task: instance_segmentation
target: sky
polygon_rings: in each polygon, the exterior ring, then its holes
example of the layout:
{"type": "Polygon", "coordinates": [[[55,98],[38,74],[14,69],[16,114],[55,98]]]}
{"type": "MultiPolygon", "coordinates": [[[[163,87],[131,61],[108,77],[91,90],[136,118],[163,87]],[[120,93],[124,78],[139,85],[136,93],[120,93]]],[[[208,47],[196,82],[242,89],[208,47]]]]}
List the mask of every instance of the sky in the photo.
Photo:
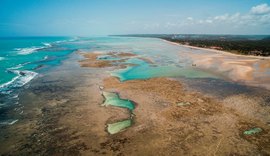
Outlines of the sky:
{"type": "Polygon", "coordinates": [[[125,34],[265,34],[270,35],[270,0],[0,0],[0,36],[81,36],[102,35],[125,34]]]}

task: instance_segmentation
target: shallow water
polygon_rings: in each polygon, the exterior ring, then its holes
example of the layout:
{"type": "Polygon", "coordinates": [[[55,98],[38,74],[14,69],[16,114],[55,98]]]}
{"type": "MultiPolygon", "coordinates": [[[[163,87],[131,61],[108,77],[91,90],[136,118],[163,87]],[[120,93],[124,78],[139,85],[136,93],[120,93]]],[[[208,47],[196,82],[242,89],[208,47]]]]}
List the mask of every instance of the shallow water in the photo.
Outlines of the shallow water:
{"type": "Polygon", "coordinates": [[[135,108],[135,106],[133,102],[127,99],[121,99],[117,93],[109,92],[107,92],[103,91],[102,94],[104,96],[105,100],[103,104],[103,106],[114,106],[122,108],[127,108],[130,112],[130,117],[127,119],[123,121],[118,122],[110,124],[107,124],[107,131],[111,134],[115,134],[131,126],[132,124],[132,112],[135,108]]]}
{"type": "MultiPolygon", "coordinates": [[[[0,97],[0,137],[2,149],[8,148],[10,144],[14,145],[18,142],[23,143],[17,150],[36,151],[51,150],[51,146],[61,150],[66,142],[69,148],[74,149],[70,144],[77,144],[68,137],[77,138],[76,133],[68,132],[70,127],[84,124],[84,128],[78,127],[79,134],[84,134],[78,137],[82,137],[91,142],[96,139],[100,135],[109,139],[115,138],[115,136],[106,136],[106,131],[110,134],[115,134],[129,128],[136,120],[136,116],[129,115],[126,120],[122,120],[122,114],[117,119],[117,110],[107,111],[112,107],[104,108],[98,106],[102,101],[98,86],[102,85],[102,78],[109,76],[106,71],[117,74],[124,81],[134,79],[139,79],[163,76],[178,78],[183,82],[196,90],[200,91],[204,94],[219,94],[219,96],[224,97],[236,94],[246,94],[252,96],[259,96],[264,95],[269,106],[269,92],[256,90],[247,86],[232,83],[210,73],[201,71],[193,68],[189,59],[186,51],[180,47],[165,43],[157,39],[144,39],[136,38],[132,39],[112,38],[80,38],[76,41],[64,42],[61,43],[65,50],[98,51],[103,51],[107,52],[114,51],[133,52],[151,59],[154,64],[144,60],[134,57],[125,62],[137,64],[137,66],[131,66],[125,69],[121,69],[105,68],[106,69],[81,68],[77,62],[83,57],[74,53],[68,53],[58,62],[54,64],[49,64],[48,60],[52,61],[59,57],[53,55],[46,60],[32,62],[38,62],[43,66],[37,69],[27,70],[37,73],[36,77],[21,87],[13,88],[9,95],[5,94],[0,97]],[[59,135],[54,132],[60,128],[64,128],[65,132],[61,131],[59,135]],[[60,146],[55,140],[62,142],[60,146]],[[73,124],[74,121],[80,124],[73,124]],[[22,140],[27,137],[26,141],[22,140]],[[93,107],[95,109],[87,109],[93,107]]],[[[117,94],[110,95],[116,107],[120,106],[124,109],[134,109],[134,105],[130,105],[129,101],[121,99],[117,94]]],[[[64,49],[55,47],[49,51],[55,53],[64,49]]],[[[36,55],[42,51],[37,51],[27,55],[36,55]]],[[[97,140],[97,146],[101,146],[97,140]]],[[[137,118],[141,117],[137,113],[137,118]]],[[[0,61],[6,61],[6,58],[0,61]]],[[[143,104],[138,107],[144,107],[143,104]]]]}
{"type": "Polygon", "coordinates": [[[176,77],[197,78],[217,78],[217,76],[206,72],[202,71],[189,67],[190,68],[185,67],[177,66],[174,64],[169,65],[165,66],[158,66],[160,65],[155,66],[151,66],[151,64],[139,59],[130,59],[133,61],[127,61],[127,63],[132,63],[138,65],[136,66],[131,66],[124,69],[116,70],[112,72],[111,73],[112,76],[116,76],[117,77],[122,81],[132,80],[137,79],[145,79],[157,77],[176,77]]]}
{"type": "MultiPolygon", "coordinates": [[[[0,105],[0,122],[5,123],[11,123],[17,120],[16,114],[24,113],[18,108],[23,107],[19,102],[18,93],[23,92],[24,88],[31,84],[31,80],[35,78],[39,79],[45,74],[50,73],[51,70],[57,66],[62,66],[62,61],[68,58],[72,52],[78,50],[86,52],[98,51],[107,52],[130,52],[136,54],[140,57],[144,57],[150,59],[153,63],[134,57],[124,62],[138,65],[136,66],[130,66],[124,69],[119,69],[110,71],[110,75],[118,77],[122,81],[137,79],[145,79],[155,77],[164,77],[185,78],[191,82],[196,82],[192,86],[199,86],[207,90],[209,86],[205,85],[208,81],[202,81],[207,79],[216,80],[222,80],[223,78],[211,73],[211,72],[199,70],[192,66],[192,58],[188,55],[194,53],[199,54],[210,53],[204,50],[199,50],[173,45],[160,39],[148,38],[114,37],[103,37],[81,38],[66,37],[62,38],[52,38],[1,38],[0,51],[0,105]],[[16,109],[15,113],[10,113],[10,109],[16,109]]],[[[229,85],[222,83],[223,85],[217,86],[213,83],[208,83],[212,85],[213,90],[223,90],[224,88],[233,88],[238,85],[233,83],[229,85]]],[[[106,56],[101,56],[99,59],[117,60],[119,58],[115,58],[106,56]]],[[[231,93],[230,89],[225,89],[223,93],[231,93]]],[[[60,77],[63,81],[69,77],[60,77]]],[[[119,101],[125,105],[129,102],[119,101]]],[[[135,109],[130,104],[129,109],[135,109]]],[[[267,69],[266,74],[269,74],[267,69]]]]}
{"type": "Polygon", "coordinates": [[[135,108],[134,103],[129,100],[125,99],[121,99],[117,93],[105,92],[104,90],[102,94],[104,96],[105,100],[106,101],[102,104],[105,106],[109,106],[110,105],[120,107],[126,108],[130,110],[131,111],[135,108]]]}
{"type": "Polygon", "coordinates": [[[108,124],[107,130],[110,134],[114,134],[118,133],[127,128],[131,126],[132,125],[132,121],[133,120],[129,119],[127,120],[126,120],[110,124],[108,124]]]}

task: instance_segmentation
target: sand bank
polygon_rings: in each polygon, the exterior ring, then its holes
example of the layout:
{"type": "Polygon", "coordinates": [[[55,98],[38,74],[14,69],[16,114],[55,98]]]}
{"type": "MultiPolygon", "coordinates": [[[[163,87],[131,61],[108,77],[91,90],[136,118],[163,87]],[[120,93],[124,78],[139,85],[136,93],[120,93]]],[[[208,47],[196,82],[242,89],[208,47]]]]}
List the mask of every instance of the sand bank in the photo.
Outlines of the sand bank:
{"type": "Polygon", "coordinates": [[[270,80],[269,76],[270,68],[270,57],[256,56],[251,56],[235,54],[228,52],[217,50],[207,48],[203,48],[185,45],[182,45],[177,43],[171,42],[164,40],[166,42],[176,45],[194,49],[203,50],[199,53],[193,52],[188,53],[188,57],[189,56],[193,62],[192,64],[197,68],[210,71],[215,73],[220,74],[224,77],[235,82],[239,82],[248,85],[263,87],[270,90],[270,80]]]}

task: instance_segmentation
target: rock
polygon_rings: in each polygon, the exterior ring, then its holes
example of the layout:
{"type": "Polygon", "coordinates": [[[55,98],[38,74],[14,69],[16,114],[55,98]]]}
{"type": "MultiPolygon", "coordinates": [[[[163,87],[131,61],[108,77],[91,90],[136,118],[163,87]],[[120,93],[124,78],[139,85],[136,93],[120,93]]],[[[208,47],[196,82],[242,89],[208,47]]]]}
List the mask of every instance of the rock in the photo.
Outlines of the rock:
{"type": "Polygon", "coordinates": [[[203,102],[205,101],[203,100],[199,98],[198,97],[197,101],[202,103],[203,102]]]}
{"type": "Polygon", "coordinates": [[[99,86],[99,89],[102,90],[105,88],[103,86],[99,86]]]}
{"type": "Polygon", "coordinates": [[[189,102],[180,102],[176,103],[177,105],[178,106],[184,106],[191,105],[191,103],[189,102]]]}

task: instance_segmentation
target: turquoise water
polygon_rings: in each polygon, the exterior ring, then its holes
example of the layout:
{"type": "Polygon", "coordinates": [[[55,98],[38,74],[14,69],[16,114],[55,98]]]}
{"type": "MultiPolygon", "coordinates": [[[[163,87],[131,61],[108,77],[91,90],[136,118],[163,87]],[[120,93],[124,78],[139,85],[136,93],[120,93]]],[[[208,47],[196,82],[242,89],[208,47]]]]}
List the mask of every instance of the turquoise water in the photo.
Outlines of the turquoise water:
{"type": "Polygon", "coordinates": [[[121,121],[109,124],[107,124],[107,129],[108,133],[113,134],[115,134],[122,131],[123,130],[131,126],[132,124],[132,117],[133,113],[132,113],[135,108],[135,106],[133,102],[127,99],[124,99],[120,98],[118,94],[113,92],[107,92],[103,91],[102,94],[104,96],[105,100],[103,104],[103,106],[113,106],[117,107],[124,108],[128,109],[130,112],[130,116],[128,119],[121,121]]]}
{"type": "Polygon", "coordinates": [[[161,65],[153,66],[150,64],[140,59],[131,59],[126,63],[131,63],[139,65],[137,66],[131,66],[127,68],[118,70],[111,72],[111,75],[117,77],[121,80],[119,81],[124,81],[138,79],[145,79],[157,77],[176,77],[197,78],[207,78],[211,77],[214,78],[217,76],[189,67],[179,67],[172,63],[171,65],[161,65]]]}
{"type": "Polygon", "coordinates": [[[107,131],[111,134],[115,134],[120,132],[125,129],[131,126],[132,125],[132,121],[131,119],[127,119],[127,120],[122,121],[106,125],[109,127],[107,127],[107,131]]]}
{"type": "Polygon", "coordinates": [[[90,38],[68,37],[17,37],[13,38],[0,38],[0,94],[11,93],[15,89],[23,86],[30,81],[40,73],[44,72],[51,67],[56,67],[54,66],[60,65],[62,60],[66,59],[69,54],[77,50],[94,49],[99,49],[99,42],[106,42],[107,38],[102,37],[96,38],[90,38]]]}
{"type": "MultiPolygon", "coordinates": [[[[22,37],[20,38],[0,38],[0,123],[10,124],[17,120],[6,119],[5,112],[9,106],[18,104],[18,93],[17,91],[30,82],[39,75],[48,71],[53,68],[62,64],[62,61],[68,58],[71,53],[78,50],[85,52],[93,51],[114,52],[130,52],[136,54],[141,57],[145,57],[151,59],[154,63],[154,65],[138,58],[132,58],[126,61],[125,63],[137,64],[137,66],[131,66],[123,69],[111,71],[111,75],[118,77],[123,81],[135,79],[143,79],[155,77],[179,77],[197,78],[212,77],[216,77],[208,73],[191,68],[192,61],[188,56],[188,49],[182,47],[169,44],[159,39],[138,38],[124,37],[92,37],[88,38],[78,37],[22,37]]],[[[120,100],[116,101],[117,105],[133,110],[134,106],[129,100],[120,100]]],[[[104,55],[97,59],[119,60],[116,58],[104,55]]]]}
{"type": "Polygon", "coordinates": [[[102,104],[106,106],[110,105],[129,109],[130,111],[134,110],[135,107],[133,103],[129,100],[125,99],[121,99],[117,93],[105,92],[105,91],[101,94],[104,96],[105,100],[106,101],[102,104]]]}
{"type": "Polygon", "coordinates": [[[13,84],[17,82],[14,81],[25,81],[20,83],[27,83],[26,81],[37,74],[33,71],[42,65],[51,65],[53,66],[58,64],[60,60],[70,52],[70,50],[58,50],[52,48],[57,48],[61,41],[67,40],[69,38],[59,37],[40,37],[32,38],[0,38],[0,77],[1,75],[0,82],[0,90],[4,90],[9,84],[12,85],[12,84],[7,82],[14,80],[13,84]],[[19,72],[24,72],[25,74],[21,73],[19,72]],[[21,77],[25,77],[24,79],[21,77]]]}
{"type": "Polygon", "coordinates": [[[18,95],[20,90],[27,84],[31,82],[35,78],[50,70],[59,65],[61,65],[63,60],[67,59],[72,52],[79,50],[99,49],[100,45],[97,45],[96,39],[101,42],[105,41],[106,43],[106,38],[102,37],[96,38],[66,37],[12,37],[10,38],[0,38],[0,125],[11,125],[19,120],[13,118],[7,117],[9,110],[15,110],[19,112],[17,114],[22,113],[18,107],[24,107],[19,104],[19,99],[18,95]]]}

